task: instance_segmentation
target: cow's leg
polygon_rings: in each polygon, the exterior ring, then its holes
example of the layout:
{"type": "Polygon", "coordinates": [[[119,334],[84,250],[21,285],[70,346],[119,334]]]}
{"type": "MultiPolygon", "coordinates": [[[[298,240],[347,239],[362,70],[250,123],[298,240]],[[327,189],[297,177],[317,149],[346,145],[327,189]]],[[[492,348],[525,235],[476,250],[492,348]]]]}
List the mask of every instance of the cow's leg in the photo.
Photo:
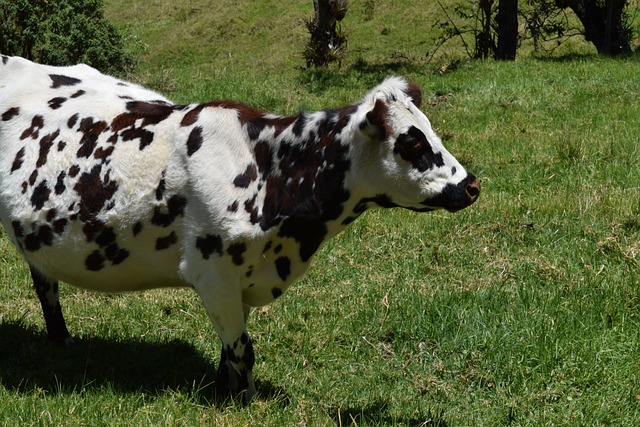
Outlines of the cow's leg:
{"type": "Polygon", "coordinates": [[[58,282],[50,280],[33,267],[30,267],[31,274],[36,292],[41,304],[49,339],[60,344],[69,344],[74,342],[68,331],[62,312],[61,306],[59,302],[59,295],[58,282]]]}
{"type": "Polygon", "coordinates": [[[243,399],[246,404],[255,395],[256,391],[252,375],[252,370],[255,360],[252,343],[245,327],[245,322],[248,309],[243,305],[240,289],[232,286],[228,289],[209,285],[196,285],[195,288],[202,299],[206,310],[213,325],[222,342],[222,350],[216,380],[218,389],[224,392],[236,393],[243,392],[243,399]]]}

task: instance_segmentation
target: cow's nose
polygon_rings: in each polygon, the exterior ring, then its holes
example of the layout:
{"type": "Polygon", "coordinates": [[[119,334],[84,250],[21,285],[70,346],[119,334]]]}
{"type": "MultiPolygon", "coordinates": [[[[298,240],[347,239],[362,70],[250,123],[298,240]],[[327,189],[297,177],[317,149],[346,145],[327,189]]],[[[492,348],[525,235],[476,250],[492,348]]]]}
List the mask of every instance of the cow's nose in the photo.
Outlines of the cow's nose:
{"type": "Polygon", "coordinates": [[[480,181],[476,178],[474,176],[474,179],[470,181],[470,182],[466,184],[465,189],[466,195],[470,204],[474,203],[475,201],[478,197],[480,193],[480,181]]]}

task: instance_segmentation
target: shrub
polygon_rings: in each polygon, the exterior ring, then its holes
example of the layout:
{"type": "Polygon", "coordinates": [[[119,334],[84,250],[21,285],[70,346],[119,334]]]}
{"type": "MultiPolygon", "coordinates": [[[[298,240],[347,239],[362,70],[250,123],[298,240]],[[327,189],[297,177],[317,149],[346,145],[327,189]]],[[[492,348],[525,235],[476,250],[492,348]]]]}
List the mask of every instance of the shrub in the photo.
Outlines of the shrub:
{"type": "Polygon", "coordinates": [[[106,72],[113,73],[129,71],[135,67],[134,55],[125,47],[125,35],[104,18],[104,9],[102,0],[59,0],[55,1],[45,0],[0,0],[0,53],[21,56],[35,61],[52,65],[68,65],[78,63],[85,63],[106,72]]]}

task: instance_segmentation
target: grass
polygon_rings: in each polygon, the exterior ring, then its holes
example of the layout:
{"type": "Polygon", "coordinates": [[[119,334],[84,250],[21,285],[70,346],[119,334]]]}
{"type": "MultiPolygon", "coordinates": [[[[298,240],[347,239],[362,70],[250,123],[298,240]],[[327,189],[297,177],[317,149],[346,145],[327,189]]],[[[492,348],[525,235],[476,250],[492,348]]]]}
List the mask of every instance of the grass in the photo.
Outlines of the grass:
{"type": "Polygon", "coordinates": [[[474,426],[639,425],[640,419],[640,286],[638,261],[640,221],[640,138],[637,72],[640,58],[614,60],[585,55],[547,59],[522,58],[512,63],[456,61],[455,50],[428,61],[424,56],[436,34],[427,24],[424,32],[414,30],[439,12],[414,2],[355,2],[344,28],[351,33],[349,52],[341,67],[322,71],[300,70],[305,19],[312,13],[311,3],[168,1],[107,1],[107,10],[113,20],[127,26],[148,46],[134,80],[153,86],[179,102],[231,97],[281,114],[341,105],[354,101],[387,74],[404,73],[423,86],[426,113],[452,153],[483,180],[483,194],[474,206],[458,213],[417,214],[400,210],[370,211],[321,249],[309,274],[276,303],[254,311],[248,326],[256,345],[258,397],[249,407],[217,398],[212,389],[219,344],[197,297],[186,289],[122,295],[98,295],[62,286],[63,305],[77,345],[61,349],[46,342],[40,310],[25,265],[4,236],[0,241],[0,425],[339,425],[474,426]]]}

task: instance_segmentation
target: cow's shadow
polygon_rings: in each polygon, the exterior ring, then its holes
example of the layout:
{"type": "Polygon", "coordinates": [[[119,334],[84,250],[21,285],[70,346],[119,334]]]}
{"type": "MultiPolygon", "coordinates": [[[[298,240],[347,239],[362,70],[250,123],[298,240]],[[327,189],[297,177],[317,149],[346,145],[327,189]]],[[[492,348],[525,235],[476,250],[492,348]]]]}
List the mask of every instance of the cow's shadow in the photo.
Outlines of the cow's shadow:
{"type": "MultiPolygon", "coordinates": [[[[161,395],[170,390],[185,393],[199,404],[218,406],[229,402],[229,396],[217,393],[215,384],[216,362],[204,357],[193,345],[181,340],[176,340],[160,343],[128,338],[121,341],[93,337],[85,339],[77,339],[74,345],[62,346],[50,342],[43,333],[36,329],[18,322],[0,322],[0,385],[8,389],[20,392],[31,393],[37,388],[52,394],[68,394],[81,391],[86,387],[96,388],[105,387],[124,393],[145,393],[151,395],[161,395]]],[[[256,381],[259,398],[270,400],[280,396],[279,401],[287,401],[285,392],[266,381],[256,381]]]]}

